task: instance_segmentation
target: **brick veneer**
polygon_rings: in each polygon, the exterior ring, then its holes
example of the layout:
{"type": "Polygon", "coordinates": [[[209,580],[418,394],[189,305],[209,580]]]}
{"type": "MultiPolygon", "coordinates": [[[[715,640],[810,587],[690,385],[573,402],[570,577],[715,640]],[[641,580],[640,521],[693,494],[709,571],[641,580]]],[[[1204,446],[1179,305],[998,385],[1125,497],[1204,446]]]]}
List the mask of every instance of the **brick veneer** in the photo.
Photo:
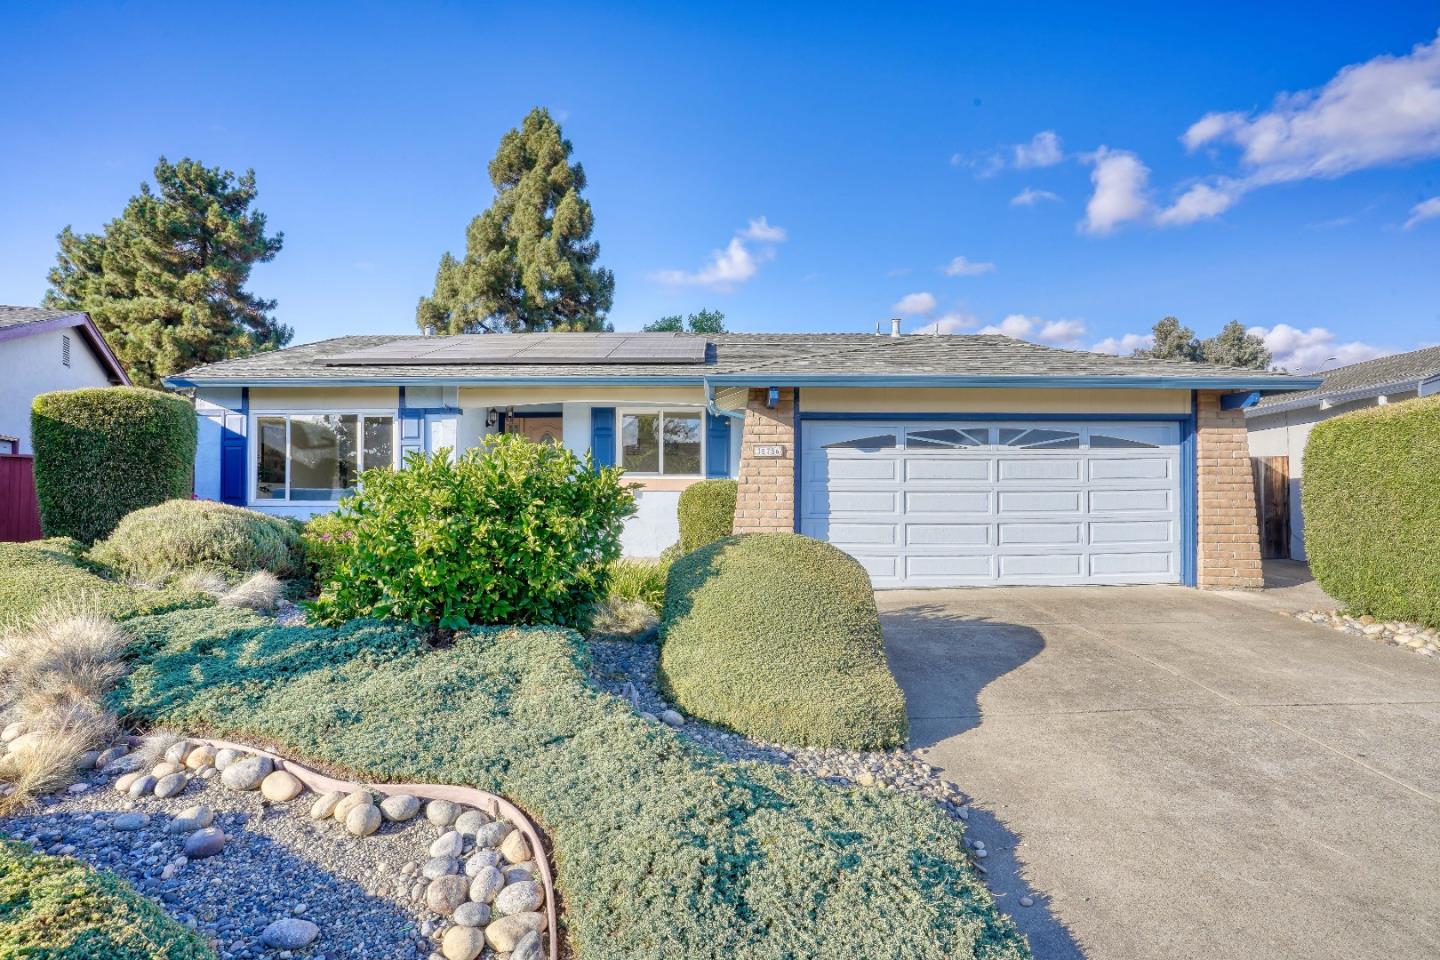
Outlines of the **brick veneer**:
{"type": "Polygon", "coordinates": [[[1261,587],[1263,582],[1258,529],[1245,418],[1242,410],[1222,410],[1217,392],[1199,392],[1197,397],[1198,539],[1197,586],[1210,589],[1261,587]]]}
{"type": "Polygon", "coordinates": [[[773,532],[789,532],[794,530],[795,489],[794,480],[795,435],[794,426],[794,390],[781,388],[776,408],[767,408],[768,389],[752,389],[749,393],[743,431],[743,440],[738,473],[738,486],[734,533],[773,532]],[[762,444],[783,445],[783,457],[759,459],[752,456],[754,447],[762,444]]]}

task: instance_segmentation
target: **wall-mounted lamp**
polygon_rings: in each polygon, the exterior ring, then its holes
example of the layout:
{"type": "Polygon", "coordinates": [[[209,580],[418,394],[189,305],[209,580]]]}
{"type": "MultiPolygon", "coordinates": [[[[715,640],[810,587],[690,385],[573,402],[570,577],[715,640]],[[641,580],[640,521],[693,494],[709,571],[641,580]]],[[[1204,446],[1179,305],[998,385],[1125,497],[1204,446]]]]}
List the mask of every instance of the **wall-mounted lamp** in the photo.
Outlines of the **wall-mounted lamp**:
{"type": "Polygon", "coordinates": [[[498,425],[499,415],[497,410],[493,407],[487,409],[485,421],[485,426],[487,430],[492,430],[498,425]]]}

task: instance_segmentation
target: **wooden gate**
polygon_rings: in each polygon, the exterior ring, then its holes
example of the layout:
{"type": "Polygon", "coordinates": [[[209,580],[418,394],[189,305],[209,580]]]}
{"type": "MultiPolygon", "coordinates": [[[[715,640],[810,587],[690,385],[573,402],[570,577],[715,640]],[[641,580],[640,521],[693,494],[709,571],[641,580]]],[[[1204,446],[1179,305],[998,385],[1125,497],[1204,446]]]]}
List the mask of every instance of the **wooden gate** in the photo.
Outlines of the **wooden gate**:
{"type": "Polygon", "coordinates": [[[39,510],[33,478],[33,456],[16,454],[0,454],[0,541],[29,541],[42,537],[39,510]]]}
{"type": "Polygon", "coordinates": [[[1261,554],[1263,559],[1286,559],[1290,557],[1289,456],[1251,457],[1261,554]]]}

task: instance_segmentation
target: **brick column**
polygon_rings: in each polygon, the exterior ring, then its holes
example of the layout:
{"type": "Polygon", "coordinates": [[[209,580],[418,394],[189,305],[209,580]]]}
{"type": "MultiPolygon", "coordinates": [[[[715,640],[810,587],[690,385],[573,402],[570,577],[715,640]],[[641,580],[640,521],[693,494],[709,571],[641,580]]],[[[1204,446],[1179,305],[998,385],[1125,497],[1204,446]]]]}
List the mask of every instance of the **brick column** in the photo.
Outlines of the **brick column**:
{"type": "Polygon", "coordinates": [[[1198,549],[1197,584],[1201,589],[1257,588],[1263,585],[1259,538],[1244,410],[1221,410],[1219,394],[1212,392],[1197,393],[1196,451],[1198,474],[1198,549]]]}
{"type": "Polygon", "coordinates": [[[751,389],[744,421],[738,477],[737,503],[733,530],[735,534],[759,532],[793,532],[795,503],[794,466],[795,461],[794,394],[793,389],[780,389],[776,408],[767,407],[768,389],[751,389]],[[779,445],[783,447],[783,457],[758,459],[752,455],[755,445],[779,445]]]}

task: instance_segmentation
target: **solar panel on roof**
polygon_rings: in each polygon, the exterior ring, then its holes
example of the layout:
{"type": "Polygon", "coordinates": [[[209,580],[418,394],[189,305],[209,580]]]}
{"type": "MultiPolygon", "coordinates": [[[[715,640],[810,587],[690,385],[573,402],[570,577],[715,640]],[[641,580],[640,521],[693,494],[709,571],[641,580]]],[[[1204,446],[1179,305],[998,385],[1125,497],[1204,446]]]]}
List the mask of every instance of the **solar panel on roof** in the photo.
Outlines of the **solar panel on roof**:
{"type": "Polygon", "coordinates": [[[704,363],[709,343],[702,338],[679,336],[672,333],[547,333],[543,334],[499,334],[428,337],[382,344],[325,358],[324,363],[330,366],[365,365],[564,364],[659,364],[704,363]]]}

